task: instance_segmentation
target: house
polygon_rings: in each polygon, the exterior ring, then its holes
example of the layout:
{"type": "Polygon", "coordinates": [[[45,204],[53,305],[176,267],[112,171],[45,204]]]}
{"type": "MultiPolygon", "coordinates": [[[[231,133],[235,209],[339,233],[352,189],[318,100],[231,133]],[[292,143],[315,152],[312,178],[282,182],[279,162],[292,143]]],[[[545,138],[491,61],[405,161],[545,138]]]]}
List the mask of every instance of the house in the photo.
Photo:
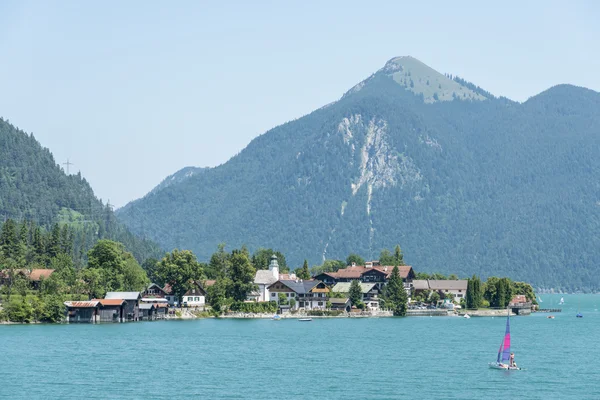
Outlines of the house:
{"type": "Polygon", "coordinates": [[[158,285],[154,283],[151,283],[144,291],[142,294],[142,298],[165,298],[168,294],[165,290],[158,285]]]}
{"type": "Polygon", "coordinates": [[[166,303],[154,303],[155,309],[155,314],[156,318],[154,319],[165,319],[168,313],[169,305],[166,303]]]}
{"type": "Polygon", "coordinates": [[[257,270],[255,276],[254,280],[254,284],[258,287],[257,291],[252,296],[252,300],[263,302],[265,301],[269,301],[270,299],[268,287],[274,283],[279,279],[279,268],[277,260],[277,257],[274,253],[271,258],[268,270],[257,270]]]}
{"type": "Polygon", "coordinates": [[[172,292],[172,288],[171,288],[170,284],[165,284],[163,290],[165,293],[165,298],[167,299],[169,306],[177,306],[178,299],[177,298],[172,292]]]}
{"type": "Polygon", "coordinates": [[[123,319],[127,321],[139,321],[139,307],[140,301],[142,297],[140,292],[109,292],[105,295],[105,299],[114,300],[125,300],[124,310],[123,311],[123,319]]]}
{"type": "Polygon", "coordinates": [[[113,323],[120,322],[125,322],[126,310],[126,304],[127,302],[123,299],[94,299],[99,302],[98,322],[106,322],[104,323],[113,322],[113,323]]]}
{"type": "Polygon", "coordinates": [[[29,274],[29,279],[31,282],[34,289],[39,289],[42,280],[47,279],[50,277],[55,270],[53,269],[32,269],[29,274]]]}
{"type": "Polygon", "coordinates": [[[139,319],[142,320],[146,320],[148,321],[156,319],[156,314],[155,312],[157,308],[155,304],[151,303],[143,303],[139,305],[139,319]]]}
{"type": "Polygon", "coordinates": [[[303,309],[307,310],[320,309],[325,309],[330,289],[323,282],[315,280],[279,280],[268,287],[271,301],[275,301],[280,304],[279,294],[283,294],[289,304],[291,299],[294,299],[295,305],[291,308],[294,310],[303,309]]]}
{"type": "MultiPolygon", "coordinates": [[[[379,310],[379,300],[380,290],[376,283],[369,283],[361,282],[360,284],[362,295],[362,300],[366,307],[370,310],[379,310]]],[[[351,282],[339,282],[332,288],[332,292],[339,293],[348,294],[350,291],[351,282]]]]}
{"type": "Polygon", "coordinates": [[[331,305],[331,310],[340,311],[350,312],[351,310],[351,306],[349,298],[330,298],[329,301],[331,305]]]}
{"type": "Polygon", "coordinates": [[[186,307],[205,307],[206,292],[198,283],[194,282],[193,287],[184,294],[182,298],[182,305],[186,307]]]}
{"type": "Polygon", "coordinates": [[[0,271],[0,284],[8,284],[13,279],[20,276],[21,277],[27,279],[31,282],[33,289],[39,289],[41,281],[49,278],[51,274],[56,270],[52,269],[26,269],[23,268],[19,269],[15,269],[11,270],[7,269],[0,271]]]}
{"type": "MultiPolygon", "coordinates": [[[[393,271],[394,266],[380,266],[377,261],[372,261],[363,266],[352,265],[334,272],[329,272],[321,273],[313,278],[324,282],[331,287],[336,283],[343,282],[350,282],[353,280],[359,280],[362,282],[375,283],[381,291],[388,281],[393,271]]],[[[399,274],[403,281],[408,294],[412,286],[412,282],[415,278],[415,273],[411,266],[398,266],[399,274]]]]}
{"type": "Polygon", "coordinates": [[[89,301],[65,301],[64,304],[67,309],[67,322],[72,323],[95,323],[97,319],[98,311],[99,301],[95,300],[89,301]]]}
{"type": "Polygon", "coordinates": [[[426,290],[435,291],[444,296],[452,295],[454,301],[460,302],[460,299],[466,297],[467,286],[468,280],[413,280],[412,283],[413,290],[415,293],[426,290]]]}

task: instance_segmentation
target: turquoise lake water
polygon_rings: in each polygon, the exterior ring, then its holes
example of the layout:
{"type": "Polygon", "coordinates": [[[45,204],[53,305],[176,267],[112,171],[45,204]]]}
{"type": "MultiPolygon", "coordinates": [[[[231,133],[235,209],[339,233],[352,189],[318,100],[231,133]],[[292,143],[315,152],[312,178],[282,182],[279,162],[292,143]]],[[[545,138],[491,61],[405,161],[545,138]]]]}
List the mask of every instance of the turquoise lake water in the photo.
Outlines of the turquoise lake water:
{"type": "MultiPolygon", "coordinates": [[[[600,295],[563,295],[566,303],[553,321],[543,313],[511,319],[512,341],[517,363],[527,370],[508,372],[488,369],[487,363],[494,360],[504,332],[505,318],[420,317],[365,319],[316,319],[311,322],[259,320],[220,320],[166,321],[96,325],[24,325],[0,326],[0,355],[2,362],[0,397],[14,399],[329,399],[393,399],[402,398],[473,399],[502,398],[529,399],[600,399],[600,295]],[[579,303],[585,318],[574,318],[579,303]]],[[[561,295],[541,295],[543,307],[557,307],[561,295]]]]}

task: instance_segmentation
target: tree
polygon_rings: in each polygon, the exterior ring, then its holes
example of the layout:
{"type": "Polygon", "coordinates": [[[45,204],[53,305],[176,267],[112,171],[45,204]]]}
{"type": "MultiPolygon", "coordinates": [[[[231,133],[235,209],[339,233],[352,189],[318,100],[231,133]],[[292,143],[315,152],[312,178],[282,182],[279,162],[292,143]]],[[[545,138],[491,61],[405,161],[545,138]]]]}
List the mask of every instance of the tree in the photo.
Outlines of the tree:
{"type": "Polygon", "coordinates": [[[286,294],[284,293],[279,293],[278,296],[278,301],[279,305],[287,305],[288,303],[288,298],[286,294]]]}
{"type": "Polygon", "coordinates": [[[365,265],[365,260],[357,254],[352,253],[347,257],[346,261],[346,265],[349,266],[353,265],[354,264],[358,266],[363,265],[365,265]]]}
{"type": "Polygon", "coordinates": [[[395,261],[395,259],[391,252],[387,249],[383,249],[380,254],[379,257],[379,264],[385,266],[394,265],[395,261]]]}
{"type": "Polygon", "coordinates": [[[228,296],[234,299],[234,301],[243,301],[247,299],[247,295],[257,287],[253,283],[255,274],[255,270],[251,263],[247,254],[239,250],[233,250],[231,257],[231,261],[230,274],[231,284],[229,289],[228,296]]]}
{"type": "Polygon", "coordinates": [[[341,260],[325,260],[322,265],[318,266],[313,266],[310,270],[311,276],[315,276],[320,274],[324,272],[335,272],[341,269],[346,267],[346,263],[341,260]]]}
{"type": "Polygon", "coordinates": [[[405,265],[403,258],[403,253],[400,247],[400,245],[396,245],[395,249],[394,250],[394,264],[392,265],[399,266],[405,265]]]}
{"type": "Polygon", "coordinates": [[[207,288],[207,302],[211,307],[213,311],[217,313],[221,313],[224,309],[226,304],[226,292],[229,285],[227,277],[226,278],[216,280],[215,284],[207,288]]]}
{"type": "Polygon", "coordinates": [[[385,298],[386,306],[392,310],[394,316],[403,316],[406,314],[408,298],[404,285],[397,266],[395,266],[388,282],[385,288],[385,298]]]}
{"type": "Polygon", "coordinates": [[[433,291],[429,297],[429,301],[433,304],[438,304],[436,303],[440,300],[440,296],[439,292],[435,291],[433,291]]]}
{"type": "Polygon", "coordinates": [[[349,298],[351,302],[352,305],[358,306],[359,303],[362,303],[363,294],[362,292],[362,288],[360,284],[359,280],[352,280],[349,291],[349,298]]]}
{"type": "Polygon", "coordinates": [[[230,256],[225,250],[225,243],[220,243],[216,252],[212,254],[208,265],[205,271],[205,273],[208,279],[216,279],[214,280],[222,279],[228,276],[229,272],[230,264],[230,256]]]}
{"type": "Polygon", "coordinates": [[[185,293],[192,288],[196,281],[201,281],[204,277],[202,267],[198,262],[195,255],[189,250],[179,250],[175,249],[171,253],[167,253],[158,264],[155,273],[157,278],[164,284],[169,284],[173,295],[177,298],[178,304],[182,304],[182,298],[185,293]]]}
{"type": "Polygon", "coordinates": [[[308,263],[306,259],[304,261],[303,267],[299,269],[297,273],[296,274],[298,279],[300,279],[309,280],[311,277],[310,272],[308,267],[308,263]]]}
{"type": "Polygon", "coordinates": [[[275,251],[271,249],[260,248],[254,252],[251,260],[252,264],[256,270],[264,269],[268,269],[269,264],[271,258],[273,254],[277,256],[277,259],[279,267],[279,271],[282,273],[288,272],[289,268],[287,265],[285,256],[279,251],[275,251]]]}

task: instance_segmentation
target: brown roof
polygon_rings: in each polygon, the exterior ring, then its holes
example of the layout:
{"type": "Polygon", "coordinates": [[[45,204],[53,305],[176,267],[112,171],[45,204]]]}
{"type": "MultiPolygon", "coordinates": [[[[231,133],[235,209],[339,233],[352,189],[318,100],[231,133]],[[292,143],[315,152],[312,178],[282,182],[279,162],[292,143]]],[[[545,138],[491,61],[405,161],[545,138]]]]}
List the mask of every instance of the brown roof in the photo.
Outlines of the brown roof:
{"type": "Polygon", "coordinates": [[[90,301],[65,301],[64,303],[67,307],[72,308],[96,308],[99,302],[98,300],[92,300],[90,301]]]}
{"type": "Polygon", "coordinates": [[[204,284],[205,287],[209,287],[214,285],[216,282],[216,280],[206,280],[204,284]]]}
{"type": "Polygon", "coordinates": [[[126,302],[125,300],[121,299],[98,299],[97,301],[103,306],[119,306],[126,302]]]}
{"type": "MultiPolygon", "coordinates": [[[[376,266],[372,267],[358,266],[350,266],[346,268],[338,270],[337,272],[329,273],[327,274],[335,278],[359,279],[365,272],[376,270],[385,274],[388,279],[393,271],[394,266],[376,266]]],[[[399,272],[401,278],[406,279],[412,270],[412,266],[398,266],[399,272]]]]}
{"type": "Polygon", "coordinates": [[[56,270],[52,269],[32,269],[29,275],[29,279],[33,281],[39,281],[43,278],[44,279],[46,279],[56,270]]]}

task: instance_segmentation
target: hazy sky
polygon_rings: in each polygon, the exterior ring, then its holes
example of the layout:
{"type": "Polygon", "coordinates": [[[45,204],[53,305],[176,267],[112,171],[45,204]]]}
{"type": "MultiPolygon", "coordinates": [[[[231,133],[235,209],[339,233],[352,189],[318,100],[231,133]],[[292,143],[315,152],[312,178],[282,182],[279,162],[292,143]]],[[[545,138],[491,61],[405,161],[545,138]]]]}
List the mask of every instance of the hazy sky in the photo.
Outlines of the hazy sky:
{"type": "Polygon", "coordinates": [[[387,60],[398,55],[412,55],[440,72],[459,75],[495,94],[522,101],[558,83],[570,83],[600,91],[600,3],[594,0],[566,2],[541,1],[463,2],[434,1],[430,2],[276,1],[203,2],[199,1],[57,2],[0,1],[0,115],[30,133],[53,152],[59,164],[70,159],[92,185],[98,197],[120,206],[145,194],[168,175],[185,166],[213,166],[223,163],[246,146],[252,138],[279,124],[301,116],[340,97],[348,89],[384,65],[387,60]]]}

